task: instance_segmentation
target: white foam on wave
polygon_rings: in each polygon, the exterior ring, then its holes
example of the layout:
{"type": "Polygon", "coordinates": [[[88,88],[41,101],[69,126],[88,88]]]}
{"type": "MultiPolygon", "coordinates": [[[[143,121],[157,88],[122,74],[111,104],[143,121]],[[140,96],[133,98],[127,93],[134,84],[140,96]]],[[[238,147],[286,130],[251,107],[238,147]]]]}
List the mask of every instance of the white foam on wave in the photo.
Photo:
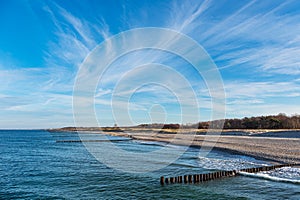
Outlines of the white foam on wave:
{"type": "Polygon", "coordinates": [[[236,170],[246,168],[262,166],[265,166],[266,164],[252,158],[247,159],[249,158],[242,156],[244,157],[239,157],[226,159],[225,157],[223,158],[215,158],[199,157],[199,166],[203,168],[209,169],[226,170],[236,170]]]}
{"type": "Polygon", "coordinates": [[[247,176],[262,178],[274,181],[288,182],[300,184],[300,180],[293,179],[283,178],[271,176],[267,174],[253,173],[242,172],[238,172],[239,174],[247,176]]]}
{"type": "Polygon", "coordinates": [[[242,172],[238,172],[239,174],[251,177],[261,178],[270,180],[275,181],[283,182],[287,182],[291,183],[300,184],[300,169],[298,168],[285,167],[274,170],[265,172],[253,173],[242,172]]]}

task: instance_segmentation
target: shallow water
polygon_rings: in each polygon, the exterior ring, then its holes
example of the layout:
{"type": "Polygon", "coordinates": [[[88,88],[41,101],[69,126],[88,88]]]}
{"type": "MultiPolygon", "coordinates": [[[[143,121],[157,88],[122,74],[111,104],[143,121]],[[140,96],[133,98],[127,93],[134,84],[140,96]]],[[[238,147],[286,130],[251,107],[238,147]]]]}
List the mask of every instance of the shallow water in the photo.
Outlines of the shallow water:
{"type": "MultiPolygon", "coordinates": [[[[77,198],[100,199],[200,199],[300,199],[300,186],[298,182],[300,172],[299,168],[283,168],[268,172],[242,176],[221,179],[199,184],[179,184],[160,186],[159,181],[160,176],[171,176],[207,172],[215,170],[237,169],[241,168],[268,165],[268,163],[250,157],[230,154],[218,151],[212,151],[205,157],[199,157],[199,151],[195,148],[190,148],[174,163],[160,170],[144,174],[132,174],[119,171],[110,168],[96,160],[86,149],[82,143],[56,143],[56,140],[79,140],[77,133],[50,133],[46,131],[0,131],[0,150],[1,154],[0,173],[0,199],[73,199],[77,198]]],[[[150,142],[142,142],[129,140],[115,142],[119,147],[131,151],[152,151],[161,147],[162,143],[150,142]]],[[[95,134],[90,134],[90,138],[94,138],[95,134]]],[[[174,146],[170,148],[182,148],[174,146]]]]}

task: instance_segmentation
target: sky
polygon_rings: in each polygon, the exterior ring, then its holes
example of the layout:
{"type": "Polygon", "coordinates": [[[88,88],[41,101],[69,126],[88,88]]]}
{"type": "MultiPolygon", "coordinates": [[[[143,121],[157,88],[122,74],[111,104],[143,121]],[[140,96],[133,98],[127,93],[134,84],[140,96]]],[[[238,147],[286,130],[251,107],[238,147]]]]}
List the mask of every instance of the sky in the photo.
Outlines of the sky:
{"type": "MultiPolygon", "coordinates": [[[[238,118],[283,113],[289,115],[300,114],[300,1],[296,0],[276,1],[272,0],[256,1],[210,0],[200,1],[121,0],[104,1],[88,0],[60,1],[0,0],[0,129],[49,128],[68,126],[75,126],[73,115],[73,95],[78,73],[92,51],[119,33],[137,28],[154,27],[163,28],[181,33],[193,39],[206,51],[215,64],[221,76],[226,98],[225,111],[225,118],[238,118]]],[[[185,60],[171,53],[154,49],[142,49],[120,57],[107,69],[99,81],[94,92],[94,108],[100,126],[127,125],[146,123],[192,123],[211,119],[212,112],[212,99],[206,80],[185,60]],[[182,86],[186,81],[192,92],[182,86]],[[157,63],[149,68],[142,67],[150,63],[157,63]],[[183,117],[181,111],[187,109],[187,114],[183,117]],[[193,111],[200,113],[196,118],[193,111]],[[184,97],[184,102],[177,100],[184,97]]],[[[90,125],[87,118],[86,125],[90,125]]]]}

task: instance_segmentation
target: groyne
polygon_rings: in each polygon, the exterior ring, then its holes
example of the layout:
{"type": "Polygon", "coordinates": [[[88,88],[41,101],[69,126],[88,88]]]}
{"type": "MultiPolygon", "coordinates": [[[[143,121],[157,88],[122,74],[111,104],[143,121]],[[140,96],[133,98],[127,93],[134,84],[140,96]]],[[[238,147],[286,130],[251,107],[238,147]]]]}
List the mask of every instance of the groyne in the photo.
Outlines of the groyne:
{"type": "Polygon", "coordinates": [[[173,184],[177,183],[182,184],[182,183],[186,184],[191,183],[199,183],[212,180],[229,177],[238,176],[240,171],[241,172],[254,173],[273,170],[278,168],[296,166],[300,166],[300,162],[299,164],[286,164],[267,166],[257,167],[251,168],[247,168],[238,170],[222,171],[218,171],[210,173],[200,174],[192,174],[180,176],[167,177],[161,176],[160,179],[160,184],[162,185],[169,184],[173,184]]]}

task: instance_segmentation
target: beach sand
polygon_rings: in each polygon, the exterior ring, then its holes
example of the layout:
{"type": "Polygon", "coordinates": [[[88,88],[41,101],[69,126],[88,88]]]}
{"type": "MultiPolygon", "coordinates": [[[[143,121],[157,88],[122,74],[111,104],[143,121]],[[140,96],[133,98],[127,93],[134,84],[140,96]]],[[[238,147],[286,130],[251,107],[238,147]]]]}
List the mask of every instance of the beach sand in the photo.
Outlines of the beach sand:
{"type": "Polygon", "coordinates": [[[230,152],[245,155],[251,156],[256,158],[271,161],[274,163],[300,163],[300,138],[289,138],[267,137],[243,136],[228,136],[220,135],[222,136],[212,135],[196,135],[167,133],[141,132],[137,133],[137,132],[129,133],[123,132],[108,132],[107,134],[115,136],[129,137],[136,140],[153,141],[163,142],[170,143],[178,145],[187,145],[200,148],[214,148],[218,150],[230,152]]]}

